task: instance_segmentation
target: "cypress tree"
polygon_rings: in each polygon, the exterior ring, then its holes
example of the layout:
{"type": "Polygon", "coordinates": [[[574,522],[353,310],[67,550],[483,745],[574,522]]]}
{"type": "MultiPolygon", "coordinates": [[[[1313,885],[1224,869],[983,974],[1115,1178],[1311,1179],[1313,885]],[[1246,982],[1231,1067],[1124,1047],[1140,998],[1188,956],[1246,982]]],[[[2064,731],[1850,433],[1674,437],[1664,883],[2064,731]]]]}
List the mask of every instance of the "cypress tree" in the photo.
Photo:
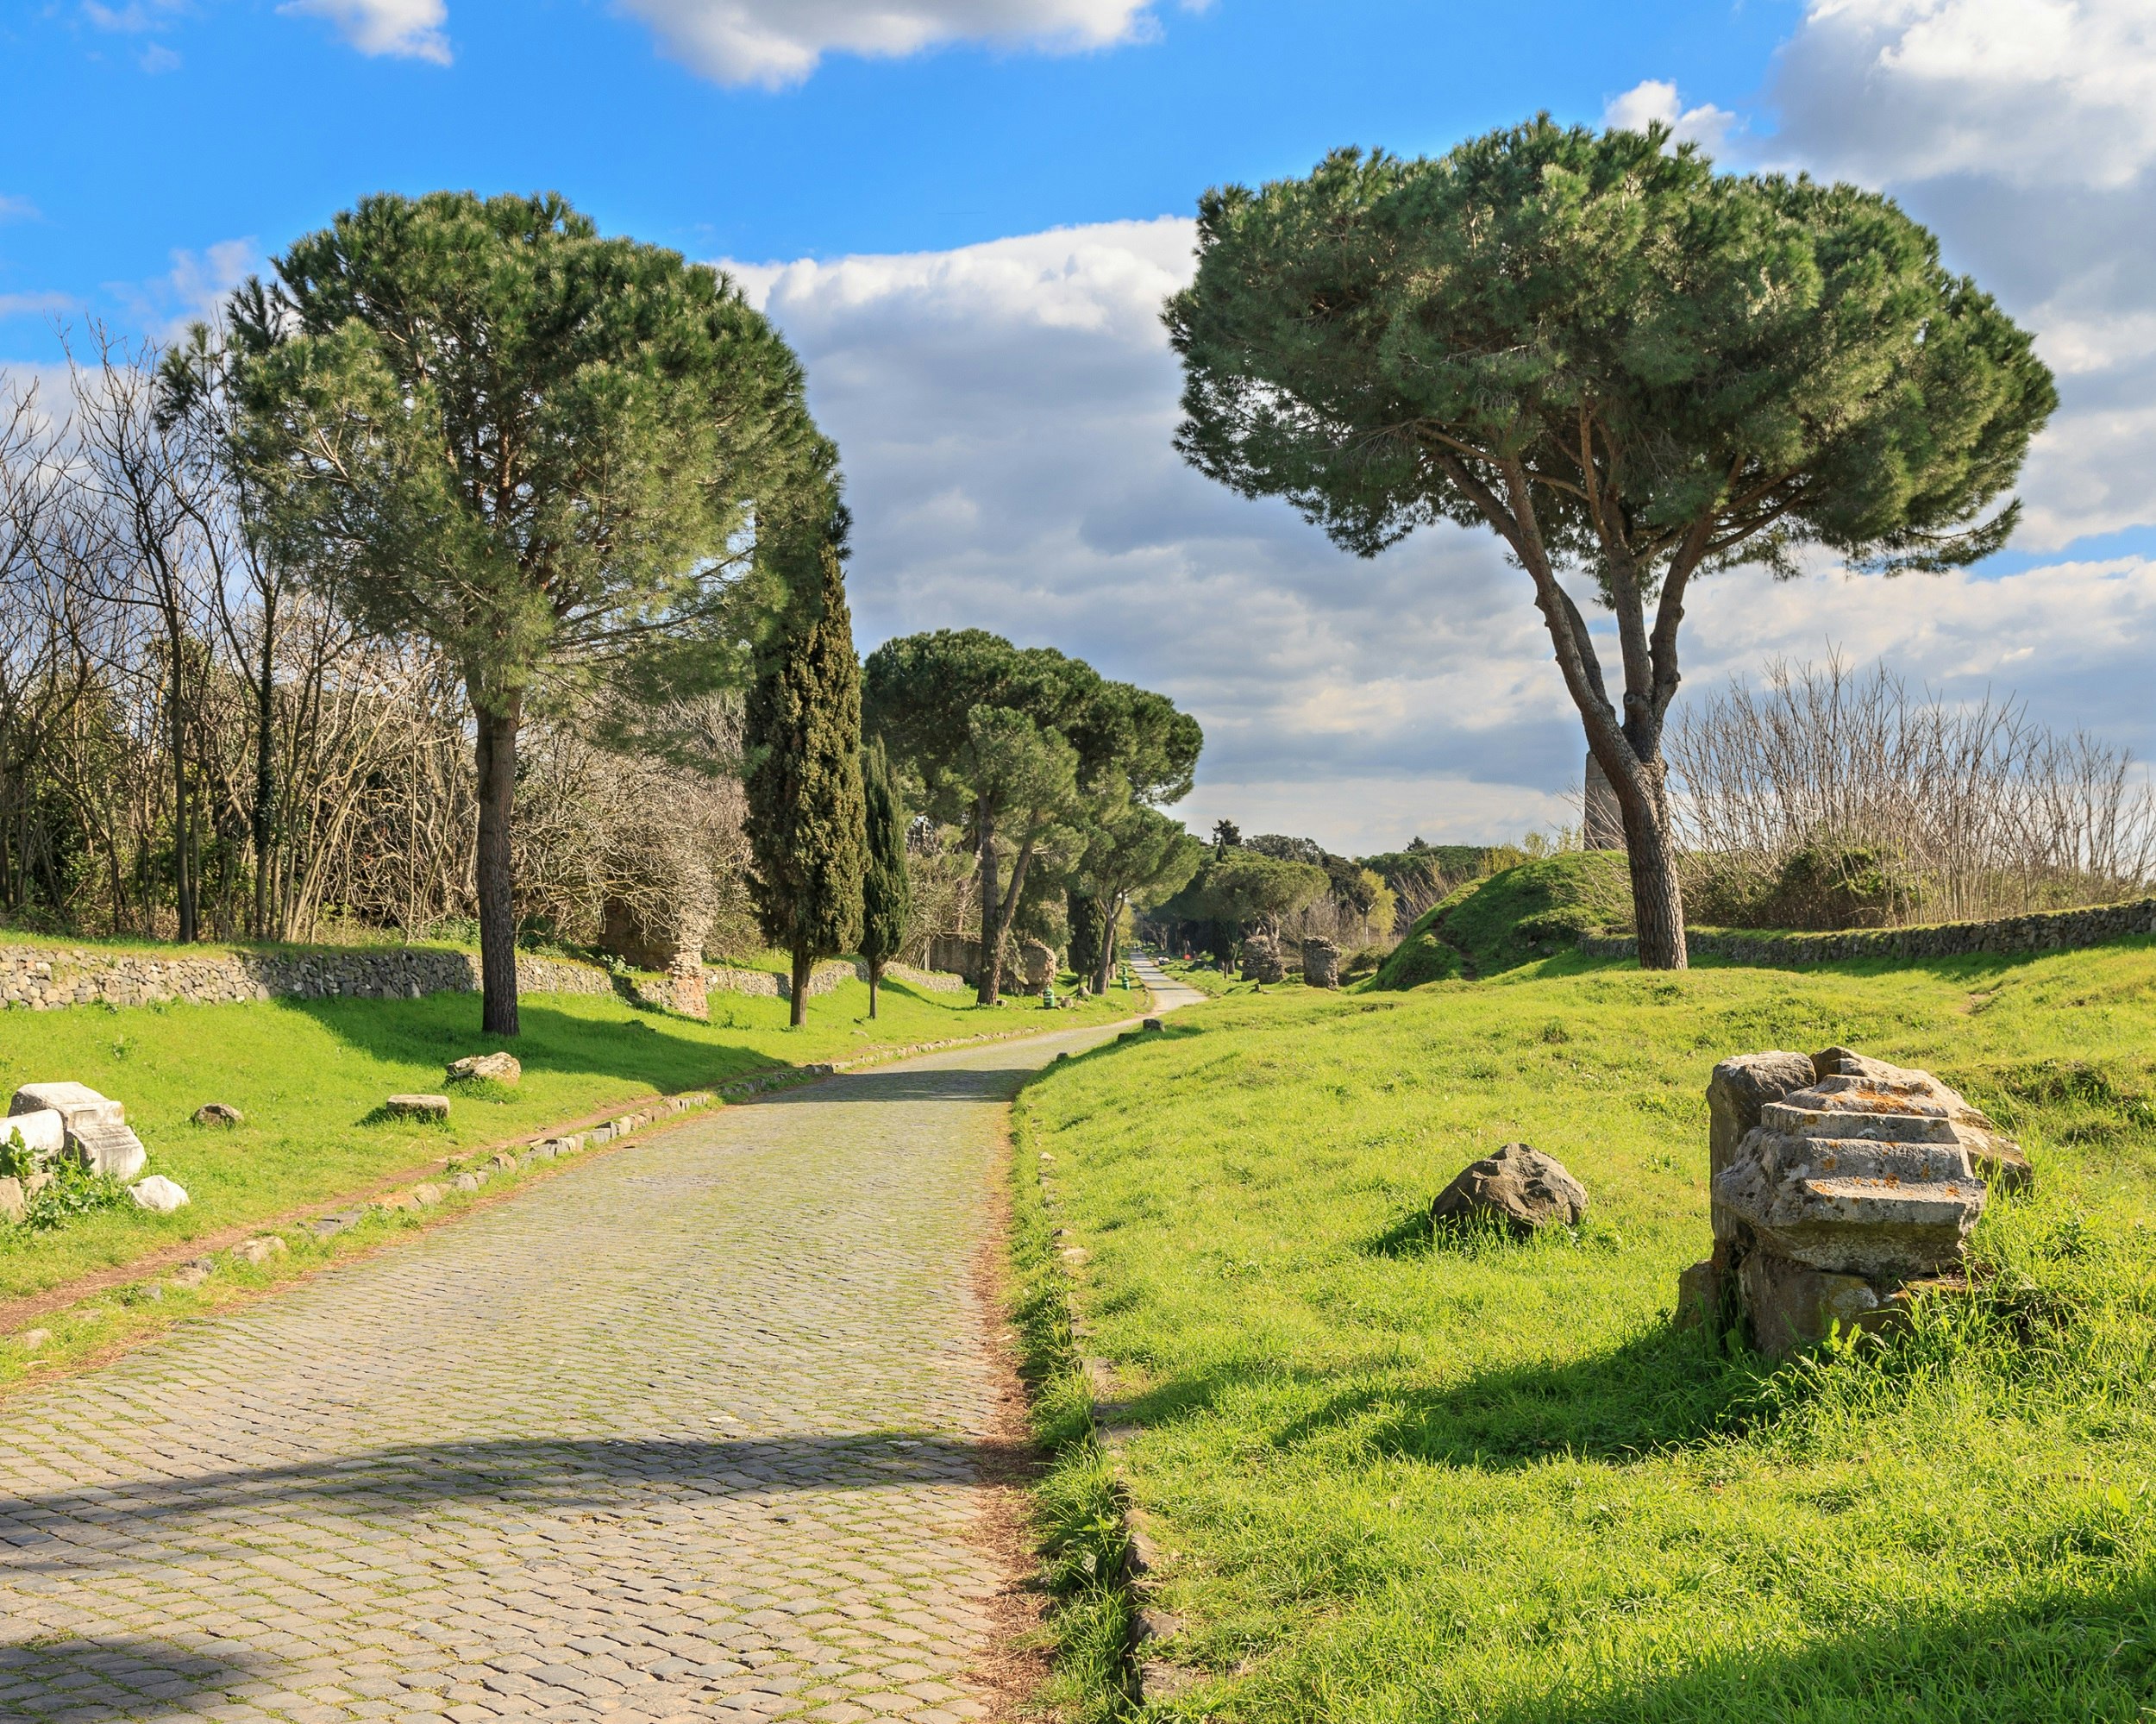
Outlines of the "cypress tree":
{"type": "Polygon", "coordinates": [[[886,964],[899,951],[906,935],[912,912],[910,884],[906,857],[906,814],[882,740],[874,739],[863,752],[862,775],[866,809],[866,866],[863,880],[863,929],[860,949],[869,969],[869,1018],[877,1018],[879,988],[886,964]]]}
{"type": "Polygon", "coordinates": [[[792,1025],[805,1023],[808,981],[815,961],[850,950],[862,937],[866,825],[861,764],[860,667],[853,644],[841,557],[842,518],[836,517],[820,530],[780,533],[769,560],[787,592],[782,622],[761,652],[745,712],[745,738],[751,762],[746,788],[755,868],[750,886],[764,934],[792,956],[792,1025]]]}

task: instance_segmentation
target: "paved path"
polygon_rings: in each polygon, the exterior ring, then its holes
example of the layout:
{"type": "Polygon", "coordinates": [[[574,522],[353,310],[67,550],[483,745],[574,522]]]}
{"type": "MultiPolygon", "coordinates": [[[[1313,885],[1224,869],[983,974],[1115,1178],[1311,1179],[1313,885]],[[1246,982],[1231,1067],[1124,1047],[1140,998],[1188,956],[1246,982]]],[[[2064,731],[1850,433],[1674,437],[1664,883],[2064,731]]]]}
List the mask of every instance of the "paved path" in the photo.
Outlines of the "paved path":
{"type": "Polygon", "coordinates": [[[705,1719],[746,1715],[942,1720],[986,1715],[989,1693],[967,1677],[992,1645],[1005,1566],[981,1536],[986,1483],[997,1476],[1001,1380],[983,1342],[995,1320],[973,1290],[1006,1100],[1020,1073],[1100,1032],[933,1056],[730,1110],[567,1171],[505,1204],[0,1407],[0,1717],[11,1720],[705,1719]]]}

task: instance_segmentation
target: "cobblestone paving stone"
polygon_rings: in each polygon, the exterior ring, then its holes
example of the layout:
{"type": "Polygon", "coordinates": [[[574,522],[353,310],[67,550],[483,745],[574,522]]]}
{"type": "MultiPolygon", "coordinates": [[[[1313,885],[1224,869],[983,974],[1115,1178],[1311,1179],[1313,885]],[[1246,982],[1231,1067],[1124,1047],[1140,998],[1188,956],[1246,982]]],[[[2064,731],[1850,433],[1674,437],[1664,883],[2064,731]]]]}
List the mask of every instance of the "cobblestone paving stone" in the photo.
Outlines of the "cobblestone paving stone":
{"type": "Polygon", "coordinates": [[[967,1676],[989,1645],[999,1564],[974,1535],[993,1441],[997,1382],[969,1270],[985,1226],[1003,1109],[1019,1075],[1084,1035],[928,1056],[724,1112],[568,1171],[507,1203],[238,1313],[185,1326],[154,1346],[0,1407],[0,1718],[58,1723],[187,1718],[320,1724],[348,1720],[902,1718],[921,1724],[986,1715],[987,1697],[967,1676]]]}

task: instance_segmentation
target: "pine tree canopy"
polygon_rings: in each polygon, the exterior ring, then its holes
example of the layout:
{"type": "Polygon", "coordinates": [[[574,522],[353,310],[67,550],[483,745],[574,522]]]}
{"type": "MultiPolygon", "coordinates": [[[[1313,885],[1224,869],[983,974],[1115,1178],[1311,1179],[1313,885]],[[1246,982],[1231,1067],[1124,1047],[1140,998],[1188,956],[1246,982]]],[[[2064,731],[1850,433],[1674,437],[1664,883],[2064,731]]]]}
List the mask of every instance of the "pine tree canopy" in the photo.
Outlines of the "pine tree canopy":
{"type": "Polygon", "coordinates": [[[1588,745],[1620,803],[1643,966],[1681,969],[1688,961],[1660,737],[1680,681],[1678,632],[1691,580],[1748,562],[1793,575],[1808,546],[1884,572],[1966,565],[2004,544],[2017,513],[2003,498],[2056,396],[2029,338],[1969,280],[1945,271],[1933,236],[1882,196],[1799,177],[1716,175],[1707,158],[1656,124],[1643,133],[1562,129],[1545,116],[1421,160],[1338,151],[1307,179],[1209,192],[1200,205],[1198,273],[1164,314],[1186,371],[1179,448],[1197,467],[1245,495],[1285,497],[1344,548],[1366,556],[1438,519],[1490,528],[1529,578],[1588,745]],[[1561,575],[1583,573],[1616,619],[1622,688],[1613,699],[1591,631],[1561,575]]]}
{"type": "Polygon", "coordinates": [[[273,529],[289,559],[331,586],[353,613],[384,634],[420,633],[449,650],[483,706],[523,686],[542,662],[617,658],[647,647],[711,665],[715,648],[737,668],[751,622],[729,611],[748,564],[747,520],[827,484],[836,457],[806,412],[802,368],[780,336],[720,273],[659,248],[605,236],[560,197],[373,196],[276,260],[277,284],[243,288],[229,307],[252,456],[266,478],[273,529]]]}
{"type": "Polygon", "coordinates": [[[1886,567],[1939,567],[1975,560],[2003,542],[2014,509],[1984,515],[2008,489],[2056,396],[2032,343],[1975,285],[1943,269],[1934,238],[1883,196],[1799,177],[1718,175],[1693,145],[1670,147],[1668,133],[1563,129],[1546,119],[1470,141],[1436,160],[1336,152],[1307,179],[1210,192],[1200,204],[1198,276],[1166,311],[1188,377],[1179,447],[1202,470],[1247,495],[1284,495],[1351,550],[1368,555],[1430,519],[1487,523],[1486,498],[1508,503],[1508,462],[1523,467],[1545,545],[1611,584],[1754,560],[1779,565],[1810,542],[1886,567]]]}

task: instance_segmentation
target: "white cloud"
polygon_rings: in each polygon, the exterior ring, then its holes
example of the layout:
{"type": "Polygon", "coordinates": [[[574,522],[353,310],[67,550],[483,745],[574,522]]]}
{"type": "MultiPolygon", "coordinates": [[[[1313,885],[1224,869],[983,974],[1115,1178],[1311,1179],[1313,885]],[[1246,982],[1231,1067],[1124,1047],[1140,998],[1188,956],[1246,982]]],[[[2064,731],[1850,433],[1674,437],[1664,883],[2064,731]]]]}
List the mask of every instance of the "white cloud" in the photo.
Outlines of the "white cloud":
{"type": "Polygon", "coordinates": [[[58,292],[34,292],[22,293],[0,294],[0,317],[58,314],[72,309],[78,304],[72,295],[58,292]]]}
{"type": "Polygon", "coordinates": [[[977,41],[1069,50],[1104,47],[1142,34],[1150,25],[1152,0],[618,0],[623,9],[650,23],[667,53],[693,69],[724,84],[784,87],[805,79],[826,54],[838,53],[869,57],[900,57],[953,41],[977,41]]]}
{"type": "Polygon", "coordinates": [[[41,211],[28,198],[0,194],[0,222],[39,218],[41,211]]]}
{"type": "Polygon", "coordinates": [[[128,308],[136,323],[157,342],[171,342],[179,337],[195,322],[211,319],[221,310],[227,296],[249,275],[263,269],[264,260],[258,243],[250,237],[216,241],[199,251],[176,249],[171,254],[172,266],[166,275],[146,282],[110,284],[109,291],[128,308]]]}
{"type": "Polygon", "coordinates": [[[1888,179],[1918,179],[1952,173],[1987,173],[2018,184],[2125,185],[2156,160],[2156,15],[2146,0],[1811,0],[1803,24],[1783,54],[1779,77],[1787,141],[1806,161],[1888,179]]]}
{"type": "Polygon", "coordinates": [[[278,9],[285,14],[318,17],[329,22],[349,45],[368,56],[389,56],[419,59],[447,66],[453,58],[445,29],[448,16],[446,0],[289,0],[278,9]]]}
{"type": "Polygon", "coordinates": [[[1602,118],[1605,128],[1643,131],[1651,122],[1658,122],[1669,127],[1677,141],[1697,142],[1711,154],[1719,153],[1733,133],[1741,129],[1736,114],[1712,104],[1700,104],[1686,110],[1680,102],[1677,86],[1671,81],[1645,80],[1606,103],[1602,118]]]}
{"type": "MultiPolygon", "coordinates": [[[[1525,582],[1487,535],[1438,528],[1367,562],[1344,555],[1281,505],[1240,500],[1185,467],[1170,448],[1180,379],[1157,317],[1161,301],[1191,270],[1191,225],[1167,219],[1059,230],[946,252],[736,267],[735,273],[803,353],[818,417],[840,442],[857,523],[850,582],[860,644],[923,628],[975,625],[1081,654],[1108,672],[1167,692],[1202,719],[1209,739],[1195,794],[1175,812],[1200,829],[1225,815],[1250,831],[1302,831],[1352,854],[1426,839],[1487,839],[1570,819],[1583,745],[1525,582]]],[[[2101,728],[2145,753],[2156,747],[2156,715],[2134,697],[2156,634],[2156,567],[2137,562],[2034,572],[2002,580],[1968,576],[1855,584],[1835,575],[1779,585],[1748,574],[1716,578],[1696,595],[1687,630],[1688,683],[1695,690],[1778,653],[1819,656],[1831,642],[1954,691],[1994,678],[2026,693],[2040,717],[2070,724],[2101,705],[2101,728]]]]}

